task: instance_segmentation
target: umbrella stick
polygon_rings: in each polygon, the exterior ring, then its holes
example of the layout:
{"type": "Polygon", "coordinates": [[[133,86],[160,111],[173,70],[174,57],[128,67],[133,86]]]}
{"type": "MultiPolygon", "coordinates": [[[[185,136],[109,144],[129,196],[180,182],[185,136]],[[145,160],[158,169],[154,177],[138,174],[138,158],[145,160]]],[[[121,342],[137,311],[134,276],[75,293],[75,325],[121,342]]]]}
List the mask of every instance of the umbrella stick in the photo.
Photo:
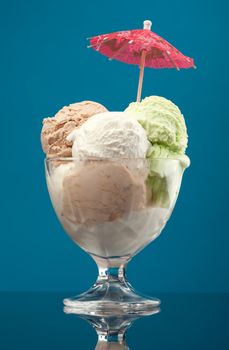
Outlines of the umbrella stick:
{"type": "Polygon", "coordinates": [[[145,63],[146,53],[147,53],[146,50],[144,50],[142,51],[140,67],[139,80],[138,85],[137,98],[137,102],[140,102],[142,89],[143,80],[144,72],[145,63]]]}

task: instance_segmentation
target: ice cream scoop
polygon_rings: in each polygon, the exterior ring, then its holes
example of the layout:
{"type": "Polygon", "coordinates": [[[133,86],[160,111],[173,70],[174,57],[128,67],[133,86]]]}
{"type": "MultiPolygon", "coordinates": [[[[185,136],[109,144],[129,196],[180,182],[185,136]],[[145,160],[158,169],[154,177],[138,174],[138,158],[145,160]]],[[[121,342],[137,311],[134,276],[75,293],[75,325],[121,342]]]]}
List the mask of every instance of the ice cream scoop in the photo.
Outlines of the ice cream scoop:
{"type": "MultiPolygon", "coordinates": [[[[148,186],[151,188],[153,205],[165,208],[169,207],[173,200],[170,189],[171,185],[170,179],[167,175],[169,171],[167,165],[168,163],[170,167],[172,163],[161,162],[161,159],[167,159],[165,158],[180,160],[184,170],[190,163],[189,157],[184,154],[187,146],[188,137],[184,118],[179,108],[172,102],[164,97],[155,96],[151,96],[144,99],[140,102],[131,103],[125,111],[128,114],[133,117],[134,116],[145,129],[150,145],[147,155],[149,162],[149,175],[147,181],[148,186]]],[[[174,176],[172,181],[175,181],[174,176]]]]}
{"type": "Polygon", "coordinates": [[[146,132],[137,120],[123,112],[106,112],[92,117],[88,120],[79,128],[71,133],[67,138],[68,142],[73,142],[72,155],[75,158],[134,158],[145,158],[150,144],[147,139],[146,132]]]}
{"type": "Polygon", "coordinates": [[[130,104],[125,111],[136,118],[146,131],[148,139],[152,145],[156,144],[161,145],[167,148],[170,152],[174,152],[182,155],[185,151],[187,146],[187,132],[185,123],[184,118],[181,112],[177,106],[173,102],[163,97],[155,96],[151,96],[144,99],[140,102],[135,102],[130,104]]]}
{"type": "Polygon", "coordinates": [[[82,224],[88,226],[93,226],[105,222],[113,221],[128,213],[142,209],[146,204],[146,188],[145,181],[147,173],[143,174],[141,170],[133,172],[124,164],[111,161],[103,162],[90,162],[72,169],[63,180],[63,192],[62,196],[63,200],[62,214],[64,218],[75,224],[82,224]]]}
{"type": "Polygon", "coordinates": [[[72,142],[67,140],[67,136],[75,129],[81,126],[87,119],[96,114],[107,111],[107,109],[102,105],[96,102],[90,101],[84,101],[72,104],[71,104],[62,108],[54,117],[48,118],[43,119],[43,127],[41,133],[41,140],[43,151],[46,153],[47,157],[70,157],[72,154],[72,142]]]}
{"type": "Polygon", "coordinates": [[[147,156],[149,160],[158,159],[170,158],[171,159],[179,159],[182,163],[184,167],[185,168],[189,166],[190,164],[190,160],[188,156],[184,154],[182,154],[175,152],[169,150],[169,148],[159,144],[153,144],[155,145],[151,145],[148,151],[147,156]]]}

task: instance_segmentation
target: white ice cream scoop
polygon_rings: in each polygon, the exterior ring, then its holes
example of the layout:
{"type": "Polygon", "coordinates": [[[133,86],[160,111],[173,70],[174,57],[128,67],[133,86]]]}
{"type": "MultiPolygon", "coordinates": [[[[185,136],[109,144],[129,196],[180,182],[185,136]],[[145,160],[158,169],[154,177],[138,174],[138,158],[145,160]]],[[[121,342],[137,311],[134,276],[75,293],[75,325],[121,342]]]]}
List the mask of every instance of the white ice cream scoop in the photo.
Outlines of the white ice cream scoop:
{"type": "Polygon", "coordinates": [[[139,122],[124,112],[105,112],[93,116],[79,128],[71,133],[68,137],[68,141],[73,141],[72,154],[74,158],[122,158],[145,158],[149,147],[149,143],[145,131],[139,122]]]}

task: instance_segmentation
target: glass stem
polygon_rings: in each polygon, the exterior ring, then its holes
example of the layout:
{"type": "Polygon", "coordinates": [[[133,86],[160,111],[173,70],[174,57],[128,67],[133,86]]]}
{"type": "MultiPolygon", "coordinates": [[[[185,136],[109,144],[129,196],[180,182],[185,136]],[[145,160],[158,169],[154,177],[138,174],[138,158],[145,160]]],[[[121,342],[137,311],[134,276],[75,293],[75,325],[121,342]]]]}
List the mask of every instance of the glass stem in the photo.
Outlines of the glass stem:
{"type": "Polygon", "coordinates": [[[98,276],[97,283],[110,282],[119,282],[124,283],[126,282],[125,273],[126,266],[130,259],[130,257],[115,258],[103,259],[98,257],[92,256],[95,261],[98,267],[98,272],[99,272],[98,276]]]}

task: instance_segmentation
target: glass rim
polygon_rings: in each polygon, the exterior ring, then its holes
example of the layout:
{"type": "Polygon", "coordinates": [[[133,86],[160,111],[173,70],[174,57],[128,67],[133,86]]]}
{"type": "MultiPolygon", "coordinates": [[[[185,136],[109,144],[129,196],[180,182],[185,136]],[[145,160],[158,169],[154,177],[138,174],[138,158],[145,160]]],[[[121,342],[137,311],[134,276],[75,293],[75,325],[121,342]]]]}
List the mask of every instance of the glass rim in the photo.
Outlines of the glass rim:
{"type": "MultiPolygon", "coordinates": [[[[180,158],[171,158],[155,157],[151,159],[147,157],[145,158],[136,158],[116,157],[111,158],[99,157],[89,157],[85,158],[67,157],[47,157],[43,160],[45,160],[45,162],[59,161],[77,161],[81,162],[86,161],[120,161],[124,160],[129,161],[147,161],[151,160],[174,161],[183,162],[186,161],[180,158]]],[[[187,155],[183,155],[185,156],[190,160],[188,156],[187,155]]]]}

